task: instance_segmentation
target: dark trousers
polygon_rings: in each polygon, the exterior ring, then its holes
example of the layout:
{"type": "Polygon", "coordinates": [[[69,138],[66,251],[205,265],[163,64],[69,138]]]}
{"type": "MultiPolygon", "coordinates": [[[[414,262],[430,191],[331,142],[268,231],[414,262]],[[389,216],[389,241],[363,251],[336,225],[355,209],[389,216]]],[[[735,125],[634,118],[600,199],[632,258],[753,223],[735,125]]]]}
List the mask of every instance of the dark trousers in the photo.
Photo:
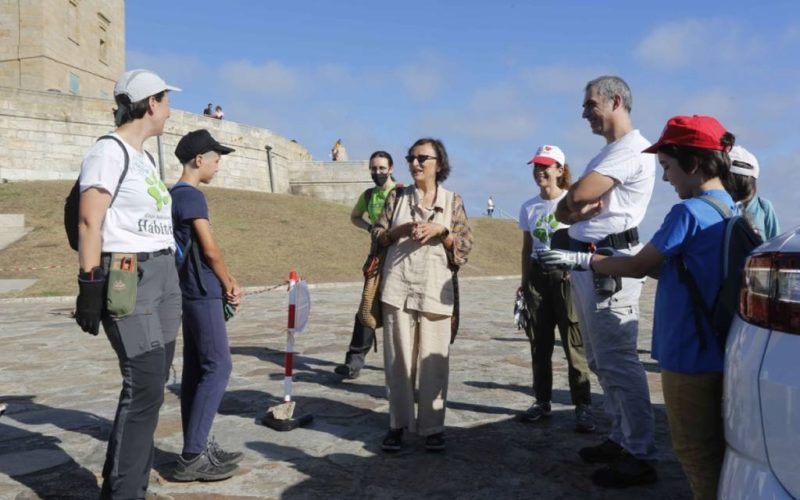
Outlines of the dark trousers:
{"type": "Polygon", "coordinates": [[[353,370],[359,370],[364,366],[366,355],[373,346],[375,342],[375,330],[362,325],[357,314],[355,316],[353,330],[349,349],[346,355],[345,363],[353,370]]]}
{"type": "Polygon", "coordinates": [[[183,453],[200,453],[205,450],[214,418],[224,395],[232,369],[232,363],[221,299],[203,300],[183,300],[183,368],[181,382],[181,412],[184,441],[183,453]]]}
{"type": "Polygon", "coordinates": [[[101,498],[136,499],[145,497],[154,456],[154,436],[164,395],[164,386],[174,350],[174,344],[180,320],[181,298],[173,256],[165,255],[139,263],[138,268],[140,276],[135,309],[131,314],[119,319],[103,316],[104,330],[118,358],[122,382],[122,386],[102,474],[103,482],[101,498]]]}
{"type": "Polygon", "coordinates": [[[568,377],[571,396],[573,404],[590,404],[590,394],[589,371],[577,318],[572,304],[568,274],[562,271],[545,271],[534,259],[530,266],[530,271],[523,284],[523,291],[531,316],[526,332],[530,341],[532,362],[534,396],[539,401],[552,401],[552,358],[555,342],[554,332],[557,325],[568,366],[568,377]]]}

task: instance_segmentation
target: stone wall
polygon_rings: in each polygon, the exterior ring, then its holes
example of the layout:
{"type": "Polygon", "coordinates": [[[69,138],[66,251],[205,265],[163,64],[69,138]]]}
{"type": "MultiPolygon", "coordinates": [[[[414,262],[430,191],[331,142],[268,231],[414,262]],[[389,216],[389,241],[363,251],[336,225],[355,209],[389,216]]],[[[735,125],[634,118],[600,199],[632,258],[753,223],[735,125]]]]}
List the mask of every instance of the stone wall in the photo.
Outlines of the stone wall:
{"type": "MultiPolygon", "coordinates": [[[[174,154],[175,145],[183,134],[199,128],[207,128],[218,141],[237,150],[225,157],[214,181],[214,186],[269,192],[297,194],[351,204],[362,190],[371,185],[366,162],[315,162],[304,147],[270,131],[225,120],[217,120],[193,113],[173,109],[162,136],[164,178],[170,184],[179,178],[182,168],[174,154]],[[267,145],[272,165],[272,178],[270,176],[267,145]]],[[[96,138],[114,129],[112,117],[113,102],[109,100],[0,87],[0,171],[0,179],[7,181],[73,179],[77,177],[83,156],[96,138]]],[[[144,146],[158,160],[158,146],[155,138],[150,138],[144,146]]]]}
{"type": "Polygon", "coordinates": [[[0,85],[33,90],[56,90],[66,94],[94,97],[110,97],[117,77],[125,70],[125,21],[124,2],[120,0],[7,0],[0,3],[0,85]]]}

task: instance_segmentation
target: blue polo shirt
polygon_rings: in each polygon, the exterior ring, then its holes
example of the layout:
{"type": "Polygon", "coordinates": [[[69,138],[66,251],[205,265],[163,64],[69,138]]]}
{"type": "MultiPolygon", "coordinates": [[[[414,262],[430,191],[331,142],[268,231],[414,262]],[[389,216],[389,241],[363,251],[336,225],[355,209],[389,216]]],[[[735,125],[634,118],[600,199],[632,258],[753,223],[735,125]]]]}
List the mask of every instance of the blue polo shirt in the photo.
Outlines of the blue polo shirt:
{"type": "MultiPolygon", "coordinates": [[[[697,332],[694,315],[696,310],[688,288],[679,278],[676,256],[681,255],[690,273],[698,284],[706,306],[712,307],[721,284],[722,266],[721,262],[725,223],[720,214],[709,204],[697,198],[693,198],[674,205],[650,242],[665,258],[658,281],[655,301],[652,346],[652,355],[664,369],[684,373],[723,372],[723,352],[705,315],[698,308],[697,313],[702,315],[703,332],[697,332]],[[700,338],[701,334],[705,338],[706,348],[701,347],[700,338]]],[[[725,190],[711,190],[703,193],[720,199],[736,214],[735,203],[725,190]]]]}
{"type": "MultiPolygon", "coordinates": [[[[204,195],[199,189],[187,183],[180,182],[171,188],[173,229],[176,244],[181,250],[185,249],[191,237],[192,225],[195,219],[209,219],[208,206],[204,195]]],[[[222,290],[220,282],[204,257],[202,249],[198,246],[200,258],[200,270],[206,290],[206,294],[203,294],[198,282],[194,263],[190,255],[185,256],[185,263],[178,271],[183,298],[193,300],[222,298],[222,290]]]]}

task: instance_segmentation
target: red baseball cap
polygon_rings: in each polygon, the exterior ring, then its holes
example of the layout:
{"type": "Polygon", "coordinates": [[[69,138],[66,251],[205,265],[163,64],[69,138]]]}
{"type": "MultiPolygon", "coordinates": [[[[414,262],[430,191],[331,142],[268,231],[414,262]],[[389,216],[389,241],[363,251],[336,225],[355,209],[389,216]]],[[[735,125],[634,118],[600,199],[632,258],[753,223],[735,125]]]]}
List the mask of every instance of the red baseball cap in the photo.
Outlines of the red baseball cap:
{"type": "Polygon", "coordinates": [[[656,153],[662,145],[674,145],[721,151],[728,149],[728,146],[722,144],[722,137],[727,132],[724,126],[716,119],[710,116],[695,115],[691,116],[676,116],[669,119],[658,141],[642,151],[644,153],[656,153]]]}

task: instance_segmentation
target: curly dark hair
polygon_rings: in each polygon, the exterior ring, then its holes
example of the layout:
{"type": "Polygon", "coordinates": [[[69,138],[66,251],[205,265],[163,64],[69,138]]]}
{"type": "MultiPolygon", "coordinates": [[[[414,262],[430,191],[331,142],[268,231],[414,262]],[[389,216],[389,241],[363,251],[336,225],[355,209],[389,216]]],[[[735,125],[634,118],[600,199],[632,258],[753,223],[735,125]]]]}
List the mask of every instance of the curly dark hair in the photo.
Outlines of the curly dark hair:
{"type": "Polygon", "coordinates": [[[438,139],[428,137],[417,139],[408,150],[408,155],[411,155],[414,148],[426,144],[430,144],[436,152],[437,159],[439,170],[436,174],[436,182],[440,183],[447,179],[451,169],[447,152],[445,147],[442,141],[438,139]]]}

